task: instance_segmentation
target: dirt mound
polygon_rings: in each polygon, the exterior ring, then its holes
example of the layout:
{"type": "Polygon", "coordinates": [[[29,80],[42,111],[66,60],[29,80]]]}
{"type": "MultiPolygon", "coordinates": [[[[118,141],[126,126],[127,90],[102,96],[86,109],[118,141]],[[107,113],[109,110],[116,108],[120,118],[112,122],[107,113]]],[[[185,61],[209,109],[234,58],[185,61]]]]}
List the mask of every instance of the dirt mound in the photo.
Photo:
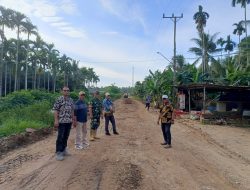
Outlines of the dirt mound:
{"type": "Polygon", "coordinates": [[[2,138],[0,140],[0,157],[1,157],[6,153],[12,150],[35,142],[41,140],[45,138],[53,132],[53,128],[49,128],[51,127],[47,128],[44,128],[30,132],[25,132],[20,134],[12,135],[8,137],[2,138]]]}

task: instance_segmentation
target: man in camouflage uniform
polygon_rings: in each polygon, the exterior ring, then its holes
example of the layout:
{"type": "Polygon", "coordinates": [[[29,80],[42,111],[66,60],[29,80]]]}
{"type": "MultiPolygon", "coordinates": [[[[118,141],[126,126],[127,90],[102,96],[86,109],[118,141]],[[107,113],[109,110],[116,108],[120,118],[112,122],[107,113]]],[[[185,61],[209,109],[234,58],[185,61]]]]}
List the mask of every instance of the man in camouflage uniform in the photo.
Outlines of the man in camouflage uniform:
{"type": "Polygon", "coordinates": [[[161,143],[163,145],[168,145],[164,148],[171,148],[171,130],[170,132],[171,124],[175,123],[174,122],[173,117],[173,107],[170,103],[167,95],[163,95],[162,98],[163,104],[160,108],[160,111],[158,119],[157,124],[161,123],[161,126],[164,139],[165,142],[161,143]]]}
{"type": "Polygon", "coordinates": [[[100,99],[99,92],[100,91],[95,91],[94,93],[94,97],[91,101],[89,107],[90,117],[91,121],[90,123],[91,127],[90,136],[90,141],[94,141],[96,139],[100,139],[95,135],[97,134],[97,130],[100,125],[100,118],[104,119],[103,118],[103,112],[102,103],[100,99]]]}

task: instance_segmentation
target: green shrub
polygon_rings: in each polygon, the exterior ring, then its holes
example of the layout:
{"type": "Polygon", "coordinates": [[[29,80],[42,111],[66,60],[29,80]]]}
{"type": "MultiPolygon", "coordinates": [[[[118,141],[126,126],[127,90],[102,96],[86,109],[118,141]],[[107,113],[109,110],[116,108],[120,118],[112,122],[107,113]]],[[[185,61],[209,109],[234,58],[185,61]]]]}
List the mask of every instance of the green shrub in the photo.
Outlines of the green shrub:
{"type": "Polygon", "coordinates": [[[0,126],[0,138],[3,137],[8,136],[14,134],[18,134],[24,132],[26,128],[32,128],[37,129],[41,128],[46,127],[43,123],[36,121],[19,120],[14,118],[7,120],[3,126],[0,126]]]}
{"type": "Polygon", "coordinates": [[[59,96],[59,94],[57,93],[54,94],[46,92],[47,91],[35,90],[31,90],[30,93],[34,98],[35,101],[43,101],[45,100],[50,102],[54,102],[57,96],[59,96]]]}
{"type": "Polygon", "coordinates": [[[28,91],[22,90],[23,91],[14,92],[10,94],[3,98],[0,98],[0,112],[17,107],[21,107],[33,104],[36,102],[42,102],[46,100],[52,104],[59,95],[57,94],[47,93],[49,92],[37,90],[32,90],[28,91]]]}
{"type": "Polygon", "coordinates": [[[29,105],[33,103],[34,101],[34,97],[27,91],[21,91],[19,92],[15,92],[11,94],[10,94],[6,97],[1,99],[0,111],[1,111],[15,107],[26,105],[29,105]]]}
{"type": "Polygon", "coordinates": [[[47,101],[42,101],[44,102],[35,103],[35,104],[24,107],[18,107],[14,108],[1,112],[0,117],[0,137],[2,137],[8,135],[14,134],[25,131],[25,128],[38,128],[52,126],[53,124],[53,113],[50,111],[52,107],[51,103],[47,101]]]}

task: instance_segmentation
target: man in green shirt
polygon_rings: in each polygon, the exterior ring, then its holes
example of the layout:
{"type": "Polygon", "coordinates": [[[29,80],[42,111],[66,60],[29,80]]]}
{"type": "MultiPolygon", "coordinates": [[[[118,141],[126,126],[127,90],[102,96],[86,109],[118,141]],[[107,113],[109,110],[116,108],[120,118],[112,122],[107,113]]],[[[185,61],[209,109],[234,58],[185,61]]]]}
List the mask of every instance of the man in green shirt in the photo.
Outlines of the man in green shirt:
{"type": "Polygon", "coordinates": [[[103,118],[103,110],[102,103],[100,99],[99,91],[95,91],[94,94],[94,96],[89,105],[89,109],[91,122],[90,123],[91,127],[90,136],[90,141],[94,141],[96,139],[100,139],[95,135],[97,134],[97,130],[100,125],[100,118],[104,119],[103,118]]]}

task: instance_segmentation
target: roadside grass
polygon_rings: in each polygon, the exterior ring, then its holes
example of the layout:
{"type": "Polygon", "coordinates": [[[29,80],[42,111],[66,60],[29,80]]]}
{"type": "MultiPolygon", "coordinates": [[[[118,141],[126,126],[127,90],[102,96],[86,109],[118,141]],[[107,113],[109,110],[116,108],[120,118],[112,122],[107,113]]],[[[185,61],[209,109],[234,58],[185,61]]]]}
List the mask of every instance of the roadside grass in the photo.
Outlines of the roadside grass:
{"type": "MultiPolygon", "coordinates": [[[[0,138],[8,136],[14,134],[18,134],[24,132],[28,128],[38,129],[53,126],[53,113],[51,110],[56,99],[61,94],[57,93],[53,94],[45,91],[37,90],[30,90],[28,91],[23,90],[16,92],[12,93],[3,98],[0,98],[0,138]]],[[[100,94],[104,98],[104,92],[110,92],[113,101],[121,97],[120,91],[114,87],[110,87],[100,94]]],[[[75,102],[78,98],[78,92],[70,92],[70,96],[75,102]]],[[[91,94],[87,92],[86,95],[86,102],[88,102],[92,99],[91,94]]]]}
{"type": "Polygon", "coordinates": [[[18,134],[24,132],[26,128],[40,129],[41,128],[48,127],[44,125],[44,123],[36,121],[19,120],[17,119],[11,118],[6,121],[3,126],[0,127],[0,138],[8,136],[14,134],[18,134]]]}
{"type": "Polygon", "coordinates": [[[50,110],[52,106],[50,102],[46,101],[42,101],[25,107],[21,106],[17,107],[4,111],[1,112],[0,117],[0,138],[3,137],[24,132],[26,128],[32,128],[37,129],[52,126],[53,122],[53,114],[50,110]]]}

